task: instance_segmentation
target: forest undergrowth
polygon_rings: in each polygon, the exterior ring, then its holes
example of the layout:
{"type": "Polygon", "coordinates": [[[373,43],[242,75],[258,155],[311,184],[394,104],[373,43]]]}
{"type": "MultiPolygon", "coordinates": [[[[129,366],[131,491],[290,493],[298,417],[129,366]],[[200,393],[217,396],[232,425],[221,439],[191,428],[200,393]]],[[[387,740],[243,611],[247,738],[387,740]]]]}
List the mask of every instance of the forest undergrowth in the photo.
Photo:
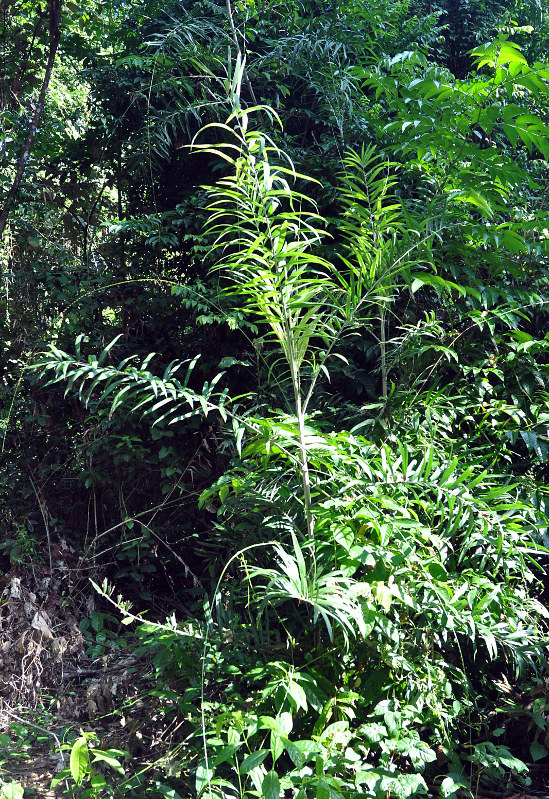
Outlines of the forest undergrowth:
{"type": "Polygon", "coordinates": [[[0,798],[39,796],[241,799],[541,798],[549,796],[549,698],[547,605],[549,393],[547,176],[549,157],[547,35],[546,19],[536,3],[433,3],[347,0],[329,8],[309,0],[173,3],[35,4],[27,1],[3,4],[0,112],[2,315],[2,472],[0,476],[0,798]]]}

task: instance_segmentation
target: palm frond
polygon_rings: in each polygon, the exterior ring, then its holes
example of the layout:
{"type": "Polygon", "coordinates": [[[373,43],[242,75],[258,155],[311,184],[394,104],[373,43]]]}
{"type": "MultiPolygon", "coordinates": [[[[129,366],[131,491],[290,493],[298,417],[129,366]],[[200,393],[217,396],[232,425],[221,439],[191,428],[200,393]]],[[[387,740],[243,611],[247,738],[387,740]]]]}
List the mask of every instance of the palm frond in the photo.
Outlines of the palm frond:
{"type": "Polygon", "coordinates": [[[225,419],[226,392],[215,389],[224,372],[219,373],[210,381],[204,382],[201,392],[190,389],[189,382],[198,357],[185,361],[171,361],[160,378],[147,368],[155,353],[150,354],[137,366],[130,365],[134,357],[124,359],[115,366],[105,366],[104,362],[117,339],[110,343],[97,358],[92,355],[86,360],[80,360],[81,336],[76,344],[76,358],[51,344],[38,357],[32,368],[47,379],[47,386],[65,382],[65,396],[74,389],[80,401],[87,406],[94,397],[98,403],[110,403],[109,412],[111,416],[120,408],[132,413],[138,413],[143,417],[154,416],[154,425],[162,422],[173,424],[187,419],[198,414],[206,416],[215,409],[225,419]]]}
{"type": "Polygon", "coordinates": [[[259,579],[268,580],[265,586],[256,589],[261,600],[259,608],[260,615],[268,606],[273,607],[289,602],[306,605],[311,611],[313,626],[322,618],[330,639],[333,640],[333,623],[339,628],[343,635],[345,643],[349,643],[349,636],[363,630],[362,608],[354,591],[356,582],[339,570],[323,571],[315,561],[314,547],[301,548],[295,533],[291,530],[292,550],[288,551],[279,545],[275,546],[276,568],[266,569],[255,567],[247,567],[247,579],[251,581],[259,579]]]}

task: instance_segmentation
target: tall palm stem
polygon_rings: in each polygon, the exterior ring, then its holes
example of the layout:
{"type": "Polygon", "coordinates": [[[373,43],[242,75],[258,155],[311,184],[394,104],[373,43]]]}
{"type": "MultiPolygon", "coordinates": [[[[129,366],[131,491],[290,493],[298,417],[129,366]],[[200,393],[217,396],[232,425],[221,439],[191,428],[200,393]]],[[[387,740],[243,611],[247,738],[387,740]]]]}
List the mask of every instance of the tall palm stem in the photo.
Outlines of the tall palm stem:
{"type": "Polygon", "coordinates": [[[383,303],[380,307],[380,347],[381,369],[382,391],[382,398],[386,401],[388,392],[388,383],[386,349],[386,309],[383,303]]]}
{"type": "Polygon", "coordinates": [[[300,466],[307,530],[308,536],[312,539],[314,535],[314,518],[312,510],[312,505],[310,475],[307,453],[305,433],[305,424],[300,385],[299,374],[295,369],[292,369],[292,378],[298,427],[300,458],[300,466]]]}

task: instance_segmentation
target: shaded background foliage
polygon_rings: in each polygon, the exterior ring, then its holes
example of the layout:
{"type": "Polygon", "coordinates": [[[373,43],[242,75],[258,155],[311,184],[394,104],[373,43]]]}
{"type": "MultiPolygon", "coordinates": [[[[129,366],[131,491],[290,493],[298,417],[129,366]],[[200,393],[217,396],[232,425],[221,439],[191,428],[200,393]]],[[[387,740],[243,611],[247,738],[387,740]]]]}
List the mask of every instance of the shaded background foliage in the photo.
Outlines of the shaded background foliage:
{"type": "MultiPolygon", "coordinates": [[[[516,357],[515,322],[536,339],[545,328],[545,269],[536,216],[544,217],[544,164],[536,155],[472,121],[484,101],[473,96],[474,83],[433,102],[434,128],[412,117],[430,98],[410,85],[417,81],[465,79],[473,63],[469,51],[512,20],[535,27],[532,36],[518,33],[530,58],[544,29],[537,5],[405,3],[370,4],[246,3],[234,8],[237,42],[247,56],[247,76],[242,88],[243,102],[265,101],[277,109],[284,126],[279,141],[296,165],[321,181],[310,189],[328,216],[338,214],[337,180],[343,148],[377,140],[382,151],[401,162],[398,193],[413,215],[433,212],[440,188],[478,185],[480,171],[486,171],[486,202],[495,204],[494,234],[484,225],[482,206],[474,215],[455,205],[446,211],[446,228],[434,251],[440,273],[479,292],[489,313],[482,338],[470,318],[481,309],[472,293],[462,298],[436,285],[397,297],[388,323],[393,349],[389,377],[395,388],[393,414],[408,416],[407,397],[434,391],[438,403],[459,384],[460,402],[471,408],[501,394],[503,384],[519,406],[504,435],[480,410],[470,413],[471,436],[489,438],[492,425],[503,457],[531,468],[531,454],[537,471],[544,469],[546,445],[531,412],[537,392],[544,392],[544,358],[516,357]],[[445,357],[422,383],[434,353],[422,337],[422,325],[436,346],[455,345],[455,363],[445,357]],[[435,160],[425,157],[429,147],[439,150],[435,160]],[[389,88],[396,75],[401,85],[396,93],[389,88]],[[508,186],[496,188],[497,170],[508,186]],[[451,138],[462,142],[452,153],[451,138]],[[418,53],[398,61],[401,52],[418,53]]],[[[90,352],[120,334],[119,356],[160,351],[163,363],[201,351],[200,369],[205,376],[217,367],[219,353],[257,365],[231,368],[236,386],[255,389],[267,383],[253,347],[242,338],[242,322],[216,293],[207,271],[211,262],[203,230],[205,196],[199,187],[219,174],[209,155],[189,153],[188,145],[203,123],[225,119],[228,108],[224,90],[227,49],[234,46],[224,4],[201,2],[188,6],[148,4],[65,6],[60,54],[38,140],[3,245],[4,281],[4,413],[7,417],[20,367],[33,348],[52,335],[65,347],[81,332],[89,337],[90,352]],[[174,299],[168,282],[182,283],[186,292],[174,299]]],[[[29,498],[26,515],[40,525],[31,479],[60,527],[72,537],[92,536],[163,501],[174,490],[198,439],[206,446],[191,474],[201,488],[227,465],[205,428],[144,443],[144,429],[129,421],[77,410],[77,406],[24,377],[7,427],[5,524],[11,525],[20,512],[11,508],[14,484],[29,498]],[[90,530],[90,501],[101,508],[101,526],[90,530]],[[62,511],[67,490],[73,499],[69,518],[62,511]],[[135,471],[121,476],[124,461],[135,471]]],[[[43,69],[45,40],[37,8],[28,4],[5,4],[3,41],[4,187],[9,185],[10,170],[43,69]]],[[[347,343],[348,364],[336,368],[325,394],[323,413],[383,431],[387,421],[361,405],[378,400],[379,384],[376,342],[367,337],[347,343]]],[[[179,526],[160,512],[155,518],[166,534],[179,526]]],[[[325,246],[327,254],[337,245],[338,232],[325,246]]],[[[543,116],[544,93],[534,99],[543,116]]]]}
{"type": "MultiPolygon", "coordinates": [[[[444,2],[272,2],[110,3],[65,4],[59,52],[37,138],[1,244],[2,292],[0,543],[2,566],[41,558],[54,541],[67,540],[94,569],[124,584],[124,593],[159,618],[174,606],[194,618],[235,551],[276,538],[280,549],[259,551],[243,588],[236,560],[224,576],[225,599],[215,606],[222,634],[215,657],[237,669],[236,692],[260,683],[264,714],[292,714],[304,736],[314,708],[327,721],[367,717],[374,725],[355,733],[361,745],[385,763],[396,753],[420,775],[430,757],[425,750],[383,746],[407,721],[449,731],[467,714],[476,720],[499,669],[538,668],[544,640],[532,620],[540,612],[527,588],[540,576],[541,551],[528,550],[528,535],[546,547],[546,482],[548,466],[547,203],[549,69],[544,63],[548,24],[538,3],[444,2]],[[319,541],[313,546],[294,537],[302,507],[299,476],[291,457],[268,450],[280,435],[297,458],[288,382],[273,354],[268,321],[250,316],[226,274],[215,270],[205,188],[232,172],[211,150],[225,141],[223,127],[208,128],[209,149],[190,149],[203,126],[224,122],[233,108],[229,83],[238,69],[238,51],[246,57],[238,101],[243,108],[268,104],[280,118],[258,111],[259,127],[312,181],[295,181],[328,221],[317,255],[336,265],[343,281],[375,212],[364,198],[346,197],[341,175],[348,152],[373,145],[395,187],[399,240],[415,235],[413,263],[379,291],[378,303],[357,334],[343,339],[328,376],[320,376],[309,418],[319,541]],[[154,426],[122,404],[117,412],[92,394],[83,406],[77,378],[64,391],[23,368],[48,344],[71,353],[78,338],[83,362],[104,350],[106,366],[142,364],[161,377],[172,362],[200,357],[188,379],[194,393],[222,370],[218,388],[237,400],[239,414],[260,420],[256,439],[216,415],[154,426]],[[360,583],[374,610],[362,620],[362,641],[347,653],[347,684],[337,686],[339,663],[330,649],[333,623],[340,642],[357,629],[347,620],[359,605],[344,604],[360,583]],[[313,603],[302,561],[316,557],[325,603],[313,603]],[[295,664],[317,681],[307,694],[291,688],[295,664]],[[265,624],[241,621],[251,590],[265,624]],[[270,663],[288,633],[291,666],[270,663]],[[310,617],[288,610],[288,594],[313,607],[310,617]],[[263,662],[261,674],[245,669],[248,649],[263,662]],[[443,630],[435,624],[445,600],[450,604],[443,630]],[[369,469],[365,499],[358,474],[369,469]],[[425,666],[425,648],[442,654],[425,666]],[[403,592],[406,581],[415,583],[417,596],[403,592]],[[428,454],[435,441],[441,459],[428,454]],[[280,578],[284,566],[296,581],[280,578]]],[[[44,72],[47,44],[40,6],[32,3],[4,2],[0,43],[0,193],[8,193],[44,72]]],[[[192,672],[185,647],[148,629],[141,635],[164,656],[157,671],[176,681],[192,672]]],[[[314,331],[310,348],[320,352],[322,335],[314,331]]],[[[222,750],[218,764],[225,778],[229,769],[222,750]]],[[[301,759],[289,748],[284,756],[298,766],[301,759]]],[[[413,780],[401,796],[422,790],[413,780]]],[[[315,796],[333,795],[314,783],[315,796]]],[[[292,729],[270,730],[282,740],[292,729]]]]}
{"type": "MultiPolygon", "coordinates": [[[[6,416],[22,358],[52,330],[66,346],[80,331],[90,337],[90,347],[103,345],[121,331],[120,355],[161,351],[164,361],[201,351],[204,374],[215,367],[216,355],[237,356],[242,352],[241,336],[222,323],[230,309],[215,307],[208,277],[208,248],[202,231],[204,198],[199,186],[212,180],[212,158],[189,153],[188,143],[204,123],[224,119],[227,109],[223,86],[227,48],[233,45],[224,4],[200,2],[187,7],[146,5],[65,7],[62,46],[40,134],[4,244],[5,317],[5,412],[6,416]],[[185,300],[174,299],[158,279],[189,285],[185,300]]],[[[337,213],[336,185],[342,148],[378,139],[393,158],[414,143],[408,132],[386,127],[387,121],[413,108],[414,98],[380,94],[378,87],[394,67],[384,67],[398,52],[413,51],[426,54],[399,74],[411,84],[416,74],[465,77],[473,63],[468,51],[494,34],[511,16],[536,28],[532,37],[523,36],[526,50],[540,33],[537,5],[429,4],[398,3],[344,3],[335,8],[307,3],[247,4],[234,8],[238,44],[247,54],[247,73],[256,98],[277,108],[284,126],[281,143],[297,165],[322,182],[314,191],[322,211],[337,213]]],[[[141,444],[144,430],[91,415],[88,422],[75,406],[25,380],[12,414],[11,428],[39,486],[47,479],[52,509],[63,494],[63,480],[54,491],[53,469],[68,470],[83,486],[74,504],[88,507],[90,487],[101,488],[105,528],[120,521],[121,486],[111,479],[119,468],[111,453],[141,465],[143,478],[130,477],[132,485],[146,482],[152,462],[162,478],[156,483],[161,492],[172,488],[166,470],[183,471],[189,444],[166,447],[141,444]],[[81,480],[82,457],[91,465],[81,480]]],[[[24,133],[24,99],[30,107],[44,61],[43,31],[33,4],[5,4],[3,40],[3,108],[12,145],[3,147],[5,186],[9,184],[9,164],[24,133]],[[23,65],[17,53],[29,54],[23,65]]],[[[450,223],[436,254],[447,275],[488,292],[491,268],[498,282],[491,299],[513,304],[532,317],[526,298],[537,273],[543,290],[545,278],[539,254],[521,294],[524,255],[512,252],[502,281],[501,249],[490,268],[494,240],[483,243],[487,261],[481,274],[475,221],[457,217],[455,236],[450,223]]],[[[435,287],[397,301],[390,325],[393,338],[402,324],[417,325],[428,308],[447,340],[458,336],[459,363],[440,370],[441,387],[455,384],[467,360],[484,381],[484,366],[500,343],[471,343],[479,328],[466,333],[462,307],[435,287]]],[[[400,176],[400,196],[419,215],[440,182],[461,176],[441,136],[474,136],[465,147],[475,146],[476,130],[458,104],[440,109],[442,124],[426,135],[426,145],[441,148],[440,163],[433,168],[408,150],[400,176]]],[[[375,341],[350,342],[349,364],[336,371],[327,392],[325,413],[340,390],[349,408],[377,397],[375,341]]],[[[522,205],[498,220],[507,225],[544,207],[532,180],[542,187],[543,174],[526,163],[526,150],[510,154],[522,167],[514,182],[522,205]]],[[[397,344],[391,377],[408,392],[423,368],[409,344],[397,344]]],[[[13,466],[5,485],[23,484],[30,501],[28,512],[35,519],[34,494],[10,444],[3,455],[13,466]]],[[[134,490],[129,516],[161,501],[162,494],[137,501],[134,490]]],[[[65,526],[77,537],[85,534],[87,511],[65,526]]],[[[237,381],[258,388],[253,369],[237,368],[237,381]]],[[[483,152],[489,179],[493,178],[493,141],[483,152]]],[[[544,329],[543,305],[538,308],[532,334],[544,329]]],[[[536,364],[529,391],[543,380],[536,364]]],[[[244,102],[252,102],[246,80],[242,89],[244,102]]],[[[254,348],[244,344],[248,359],[255,360],[254,348]]],[[[469,170],[477,182],[479,158],[469,170]]]]}

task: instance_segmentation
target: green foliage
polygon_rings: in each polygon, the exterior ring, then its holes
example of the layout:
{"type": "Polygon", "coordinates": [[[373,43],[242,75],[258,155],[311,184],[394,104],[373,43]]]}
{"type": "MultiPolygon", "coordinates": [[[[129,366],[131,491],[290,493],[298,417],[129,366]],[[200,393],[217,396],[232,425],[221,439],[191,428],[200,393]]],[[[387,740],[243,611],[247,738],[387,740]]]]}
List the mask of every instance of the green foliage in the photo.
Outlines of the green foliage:
{"type": "MultiPolygon", "coordinates": [[[[234,171],[210,191],[214,249],[221,252],[222,287],[254,321],[267,346],[263,355],[281,394],[290,391],[292,415],[230,413],[236,440],[233,466],[202,498],[202,503],[219,502],[220,530],[234,538],[235,551],[220,576],[203,631],[200,723],[196,727],[198,765],[193,789],[199,794],[244,796],[249,790],[273,797],[288,789],[302,797],[327,795],[414,796],[428,790],[423,773],[436,758],[431,744],[443,742],[455,764],[441,788],[445,796],[468,784],[463,763],[473,763],[492,780],[507,771],[519,775],[526,767],[504,747],[487,743],[470,754],[452,743],[465,720],[475,716],[491,675],[504,671],[516,676],[541,666],[546,611],[531,590],[538,579],[536,529],[546,523],[543,514],[521,496],[517,485],[491,474],[482,462],[465,463],[466,454],[438,451],[432,441],[387,430],[387,442],[374,443],[344,431],[328,432],[310,416],[318,380],[347,334],[372,330],[380,318],[382,398],[388,405],[387,312],[393,309],[399,279],[414,292],[426,285],[479,302],[479,292],[429,273],[411,271],[431,259],[427,240],[442,233],[406,233],[402,204],[390,193],[396,182],[370,149],[347,155],[343,179],[342,270],[313,252],[321,244],[320,218],[305,207],[306,196],[291,189],[292,168],[270,164],[280,153],[271,139],[248,129],[248,114],[235,107],[235,141],[221,147],[199,146],[222,155],[234,171]],[[292,659],[254,671],[239,653],[245,645],[265,654],[283,638],[292,659]],[[209,685],[227,674],[239,677],[234,696],[221,705],[204,702],[209,685]],[[264,542],[237,548],[249,508],[263,515],[264,542]],[[241,691],[249,679],[260,682],[256,711],[242,708],[241,691]],[[244,590],[225,578],[239,559],[245,572],[244,590]],[[243,624],[238,615],[258,608],[254,625],[243,624]],[[222,642],[228,634],[236,649],[228,661],[222,642]]],[[[88,402],[101,384],[100,400],[110,402],[110,414],[124,407],[162,422],[179,423],[196,413],[218,412],[226,422],[225,392],[216,397],[207,382],[201,396],[188,387],[193,363],[181,383],[170,365],[161,380],[142,367],[104,366],[110,349],[84,363],[52,347],[36,366],[88,402]]],[[[192,669],[191,648],[183,642],[196,636],[173,625],[160,628],[181,639],[153,635],[158,670],[192,669]]],[[[418,356],[431,349],[455,361],[453,348],[429,344],[428,332],[438,332],[433,317],[430,327],[417,327],[405,345],[418,356]]],[[[243,66],[238,63],[232,85],[236,104],[243,66]]],[[[196,726],[193,688],[184,701],[196,726]]],[[[128,621],[137,618],[125,608],[128,621]]]]}
{"type": "Polygon", "coordinates": [[[11,781],[13,782],[6,783],[1,786],[1,790],[0,795],[3,799],[22,799],[24,792],[23,786],[19,783],[11,781]]]}
{"type": "Polygon", "coordinates": [[[91,657],[96,658],[103,656],[109,651],[123,650],[125,646],[125,641],[109,628],[115,627],[118,631],[119,624],[119,620],[111,614],[95,611],[89,618],[83,619],[80,623],[79,628],[88,642],[87,654],[91,657]]]}
{"type": "Polygon", "coordinates": [[[99,797],[107,787],[107,781],[102,774],[97,773],[97,764],[104,764],[123,776],[125,772],[120,760],[129,753],[116,749],[103,750],[89,747],[89,740],[94,738],[94,733],[79,736],[70,747],[70,755],[69,766],[58,773],[51,784],[52,789],[70,777],[78,791],[77,795],[91,798],[99,797]]]}
{"type": "MultiPolygon", "coordinates": [[[[201,413],[207,416],[209,409],[223,409],[224,395],[223,391],[217,402],[211,402],[215,386],[221,377],[220,373],[209,383],[205,383],[200,394],[187,386],[198,356],[188,365],[182,381],[174,376],[185,363],[171,362],[160,379],[146,368],[155,354],[150,354],[139,367],[129,366],[128,361],[133,359],[125,359],[115,367],[102,366],[115,342],[116,338],[102,352],[98,359],[90,355],[87,361],[76,363],[73,358],[51,344],[43,360],[38,360],[33,367],[45,373],[54,372],[49,384],[68,381],[66,392],[74,385],[78,387],[78,398],[88,405],[94,389],[100,384],[104,384],[101,396],[102,401],[109,398],[110,403],[109,413],[110,417],[124,402],[132,405],[132,411],[141,411],[141,417],[154,414],[156,424],[164,422],[172,424],[201,413]],[[170,409],[165,413],[157,412],[167,404],[170,409]]],[[[76,342],[77,358],[80,354],[81,337],[76,342]]]]}
{"type": "MultiPolygon", "coordinates": [[[[526,786],[526,758],[543,761],[544,699],[521,711],[498,685],[543,678],[548,616],[543,601],[548,515],[547,230],[546,185],[549,144],[545,24],[533,4],[462,3],[456,15],[448,2],[339,2],[336,9],[311,1],[159,4],[149,1],[67,8],[60,66],[54,75],[33,162],[28,165],[0,256],[3,277],[2,428],[6,465],[1,481],[2,554],[15,563],[39,556],[44,537],[69,541],[95,569],[103,563],[139,604],[137,610],[104,592],[121,609],[124,623],[141,621],[139,655],[150,656],[157,682],[149,694],[185,742],[170,755],[180,765],[177,783],[163,764],[115,785],[97,772],[103,762],[121,774],[121,751],[94,749],[86,732],[71,744],[70,766],[61,774],[78,794],[249,797],[393,797],[474,795],[501,783],[526,786]],[[489,708],[496,704],[503,719],[521,712],[530,725],[522,751],[493,728],[489,708]],[[160,590],[162,612],[168,600],[186,613],[161,625],[140,612],[160,590]]],[[[10,182],[40,79],[47,38],[34,6],[7,5],[1,46],[7,72],[0,80],[2,189],[10,182]]],[[[114,615],[98,611],[80,624],[93,658],[121,644],[114,615]]],[[[2,786],[2,796],[19,795],[13,782],[2,786]]]]}
{"type": "MultiPolygon", "coordinates": [[[[354,624],[364,636],[367,632],[366,625],[362,623],[362,609],[356,598],[358,588],[345,572],[336,570],[323,573],[322,566],[313,565],[312,571],[308,570],[304,553],[292,531],[293,552],[287,552],[279,546],[275,546],[276,569],[248,568],[248,579],[263,578],[269,581],[261,593],[261,602],[259,608],[259,619],[267,607],[276,607],[285,602],[291,601],[310,606],[312,614],[311,621],[314,626],[320,617],[325,624],[330,640],[333,640],[333,622],[340,628],[346,641],[350,632],[354,633],[354,624]]],[[[314,556],[308,560],[314,560],[314,556]]]]}

